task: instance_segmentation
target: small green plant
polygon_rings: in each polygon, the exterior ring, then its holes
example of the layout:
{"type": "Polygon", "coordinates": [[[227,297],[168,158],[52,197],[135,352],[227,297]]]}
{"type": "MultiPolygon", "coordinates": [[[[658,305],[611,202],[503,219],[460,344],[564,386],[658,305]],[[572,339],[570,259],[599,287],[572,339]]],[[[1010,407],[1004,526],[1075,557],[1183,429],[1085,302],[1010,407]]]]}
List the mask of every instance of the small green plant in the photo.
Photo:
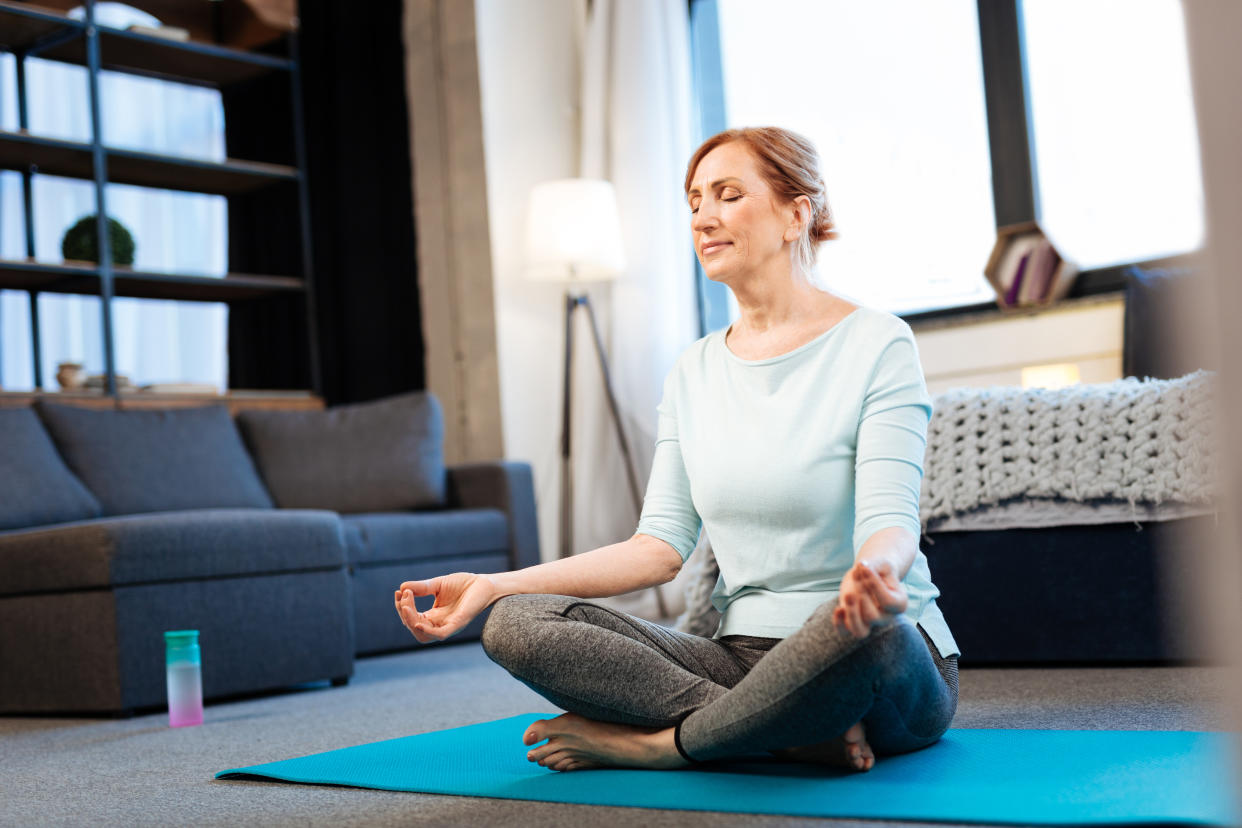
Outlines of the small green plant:
{"type": "MultiPolygon", "coordinates": [[[[92,214],[81,219],[66,231],[62,243],[62,254],[65,260],[72,260],[98,262],[100,257],[97,244],[96,215],[92,214]]],[[[134,260],[135,243],[131,234],[118,220],[108,219],[113,264],[132,265],[134,260]]]]}

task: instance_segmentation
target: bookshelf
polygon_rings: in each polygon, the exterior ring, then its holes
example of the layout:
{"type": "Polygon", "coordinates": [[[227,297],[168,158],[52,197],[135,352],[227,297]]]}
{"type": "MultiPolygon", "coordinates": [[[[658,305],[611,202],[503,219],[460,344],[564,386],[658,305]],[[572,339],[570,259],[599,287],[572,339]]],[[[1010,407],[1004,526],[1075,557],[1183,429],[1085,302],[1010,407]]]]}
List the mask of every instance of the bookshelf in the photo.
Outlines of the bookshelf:
{"type": "MultiPolygon", "coordinates": [[[[36,396],[45,388],[45,370],[41,363],[37,297],[42,292],[100,296],[103,334],[105,397],[121,406],[113,348],[112,300],[117,297],[234,303],[275,296],[303,296],[306,306],[307,356],[313,388],[293,394],[270,394],[272,400],[313,399],[319,390],[312,272],[309,250],[310,225],[295,18],[271,14],[271,4],[198,0],[129,0],[129,5],[159,17],[163,24],[187,28],[192,39],[177,40],[95,24],[95,0],[40,0],[36,3],[0,0],[0,51],[12,52],[17,63],[18,130],[0,130],[0,168],[22,174],[26,225],[26,259],[0,259],[0,288],[29,292],[36,396]],[[301,272],[298,276],[238,273],[216,276],[147,272],[113,264],[107,222],[106,188],[109,183],[226,196],[256,192],[272,186],[294,184],[301,232],[301,272]],[[270,73],[284,73],[289,80],[296,165],[282,165],[235,158],[220,162],[108,147],[102,141],[98,75],[103,69],[216,88],[270,73]],[[40,174],[94,182],[100,262],[36,261],[31,223],[33,210],[31,179],[40,174]],[[69,141],[32,134],[28,129],[24,62],[32,57],[80,65],[87,69],[92,138],[89,142],[69,141]],[[283,39],[287,57],[252,50],[283,39]],[[64,12],[84,5],[85,19],[74,19],[64,12]]],[[[256,393],[233,392],[222,396],[227,401],[237,394],[254,404],[256,393]]]]}
{"type": "Polygon", "coordinates": [[[984,270],[985,276],[995,292],[998,305],[1002,311],[1024,310],[1049,307],[1067,295],[1078,273],[1077,265],[1064,257],[1037,221],[1029,221],[999,227],[997,238],[984,270]]]}

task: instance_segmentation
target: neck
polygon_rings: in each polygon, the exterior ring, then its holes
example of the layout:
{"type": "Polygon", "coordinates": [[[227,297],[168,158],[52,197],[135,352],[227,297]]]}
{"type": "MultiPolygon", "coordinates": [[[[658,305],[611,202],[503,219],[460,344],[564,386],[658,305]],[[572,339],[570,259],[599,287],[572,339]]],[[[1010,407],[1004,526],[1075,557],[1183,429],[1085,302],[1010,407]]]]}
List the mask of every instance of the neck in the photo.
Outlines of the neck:
{"type": "Polygon", "coordinates": [[[803,274],[794,272],[791,262],[778,262],[784,267],[771,267],[753,274],[730,285],[739,306],[740,318],[732,327],[735,332],[746,334],[761,334],[795,325],[813,316],[826,294],[812,285],[803,274]]]}

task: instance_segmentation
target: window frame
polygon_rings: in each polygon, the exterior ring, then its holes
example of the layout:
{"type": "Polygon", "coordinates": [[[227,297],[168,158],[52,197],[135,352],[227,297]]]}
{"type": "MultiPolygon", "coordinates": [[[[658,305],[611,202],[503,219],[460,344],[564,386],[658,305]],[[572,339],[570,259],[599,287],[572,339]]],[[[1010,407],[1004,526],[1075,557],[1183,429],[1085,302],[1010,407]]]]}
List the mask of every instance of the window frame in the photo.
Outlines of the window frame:
{"type": "MultiPolygon", "coordinates": [[[[995,227],[1040,219],[1037,161],[1032,149],[1034,145],[1021,0],[976,0],[992,177],[995,227]]],[[[697,112],[695,122],[699,142],[727,127],[717,0],[687,0],[690,20],[693,92],[697,112]]],[[[1081,271],[1065,300],[1124,291],[1128,267],[1171,268],[1192,266],[1195,250],[1173,256],[1129,262],[1081,271]]],[[[700,336],[727,324],[727,287],[707,279],[695,260],[698,286],[700,336]]],[[[991,312],[1002,314],[995,302],[982,302],[896,315],[910,323],[991,312]]],[[[986,251],[981,254],[980,274],[986,259],[986,251]]]]}

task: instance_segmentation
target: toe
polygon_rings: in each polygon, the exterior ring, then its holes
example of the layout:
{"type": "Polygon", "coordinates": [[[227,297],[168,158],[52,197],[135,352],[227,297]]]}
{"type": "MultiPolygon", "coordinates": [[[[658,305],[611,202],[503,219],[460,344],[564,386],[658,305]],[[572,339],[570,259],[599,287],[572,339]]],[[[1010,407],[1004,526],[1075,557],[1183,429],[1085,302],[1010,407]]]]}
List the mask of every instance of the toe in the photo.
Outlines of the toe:
{"type": "Polygon", "coordinates": [[[532,745],[544,740],[546,738],[545,733],[547,723],[545,719],[533,723],[525,732],[523,736],[523,743],[527,745],[532,745]]]}
{"type": "Polygon", "coordinates": [[[562,746],[550,741],[528,751],[527,756],[528,760],[541,763],[562,750],[562,746]]]}
{"type": "Polygon", "coordinates": [[[562,750],[557,750],[545,755],[537,761],[539,765],[555,770],[562,764],[571,758],[567,753],[562,750]]]}

